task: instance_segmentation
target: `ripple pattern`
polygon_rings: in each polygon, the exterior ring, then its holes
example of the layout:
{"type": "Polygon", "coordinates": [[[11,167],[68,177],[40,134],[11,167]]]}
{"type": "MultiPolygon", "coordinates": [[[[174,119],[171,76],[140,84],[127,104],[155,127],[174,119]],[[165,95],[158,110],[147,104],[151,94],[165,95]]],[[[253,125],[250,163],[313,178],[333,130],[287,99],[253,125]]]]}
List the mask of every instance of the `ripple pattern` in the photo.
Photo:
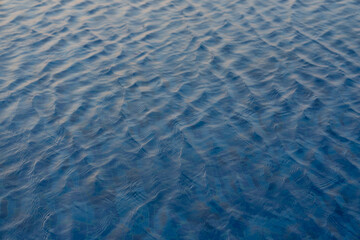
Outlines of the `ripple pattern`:
{"type": "Polygon", "coordinates": [[[9,239],[239,239],[360,239],[360,2],[355,0],[220,0],[1,0],[0,8],[0,239],[9,239]]]}

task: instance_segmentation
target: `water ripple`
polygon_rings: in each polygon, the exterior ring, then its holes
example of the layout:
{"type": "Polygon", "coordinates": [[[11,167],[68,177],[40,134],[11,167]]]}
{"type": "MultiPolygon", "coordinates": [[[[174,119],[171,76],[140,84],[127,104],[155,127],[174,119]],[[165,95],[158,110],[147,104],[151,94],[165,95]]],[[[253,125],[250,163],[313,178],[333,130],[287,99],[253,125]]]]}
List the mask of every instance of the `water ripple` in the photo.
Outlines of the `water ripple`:
{"type": "Polygon", "coordinates": [[[0,239],[359,239],[360,217],[360,123],[360,100],[358,92],[360,85],[360,5],[358,1],[258,0],[213,1],[203,0],[139,0],[133,1],[65,0],[37,1],[3,0],[0,5],[0,169],[0,239]]]}

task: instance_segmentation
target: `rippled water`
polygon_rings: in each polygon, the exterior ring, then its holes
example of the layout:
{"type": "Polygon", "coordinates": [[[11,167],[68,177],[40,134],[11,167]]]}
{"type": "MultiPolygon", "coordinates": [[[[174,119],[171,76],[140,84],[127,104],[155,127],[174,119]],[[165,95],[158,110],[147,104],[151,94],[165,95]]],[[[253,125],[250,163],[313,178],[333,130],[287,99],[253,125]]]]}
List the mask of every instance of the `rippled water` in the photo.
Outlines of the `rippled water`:
{"type": "Polygon", "coordinates": [[[360,2],[355,0],[58,0],[0,0],[0,239],[297,239],[360,239],[360,2]]]}

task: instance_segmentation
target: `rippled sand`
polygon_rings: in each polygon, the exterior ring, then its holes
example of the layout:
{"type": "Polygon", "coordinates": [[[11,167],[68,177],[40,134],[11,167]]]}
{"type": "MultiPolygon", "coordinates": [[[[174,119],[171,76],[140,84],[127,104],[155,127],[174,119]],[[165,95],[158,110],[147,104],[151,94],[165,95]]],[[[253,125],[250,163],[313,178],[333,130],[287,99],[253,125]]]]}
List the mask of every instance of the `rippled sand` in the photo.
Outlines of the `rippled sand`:
{"type": "Polygon", "coordinates": [[[0,239],[205,239],[360,239],[360,2],[355,0],[134,0],[0,0],[0,239]]]}

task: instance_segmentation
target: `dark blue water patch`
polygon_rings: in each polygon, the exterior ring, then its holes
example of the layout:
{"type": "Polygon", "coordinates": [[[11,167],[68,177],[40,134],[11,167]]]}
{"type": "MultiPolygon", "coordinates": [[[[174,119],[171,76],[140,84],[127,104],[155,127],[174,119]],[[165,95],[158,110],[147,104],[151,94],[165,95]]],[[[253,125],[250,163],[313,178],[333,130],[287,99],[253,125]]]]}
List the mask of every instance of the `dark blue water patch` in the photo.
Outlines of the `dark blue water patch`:
{"type": "Polygon", "coordinates": [[[27,2],[4,0],[0,9],[0,239],[359,239],[360,219],[360,40],[360,5],[358,1],[258,0],[223,1],[189,0],[85,1],[81,0],[39,1],[31,0],[27,2]]]}

